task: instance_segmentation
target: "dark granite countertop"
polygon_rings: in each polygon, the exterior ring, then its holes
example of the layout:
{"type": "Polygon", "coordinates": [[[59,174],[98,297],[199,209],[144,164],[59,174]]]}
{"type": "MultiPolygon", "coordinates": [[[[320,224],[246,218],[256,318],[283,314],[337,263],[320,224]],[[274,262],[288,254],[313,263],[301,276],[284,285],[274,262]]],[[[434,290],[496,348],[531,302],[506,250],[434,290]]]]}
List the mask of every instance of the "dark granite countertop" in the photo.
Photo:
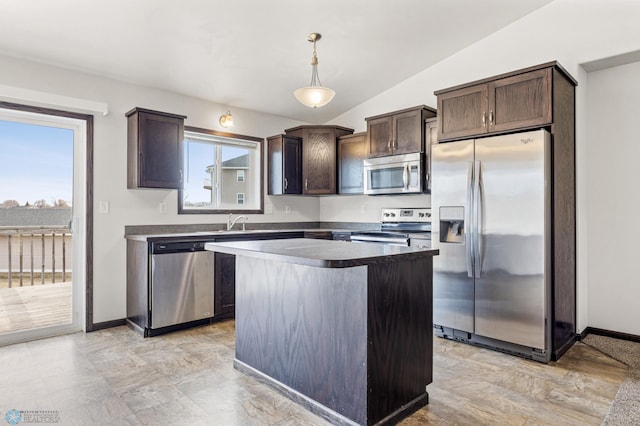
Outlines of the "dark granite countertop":
{"type": "Polygon", "coordinates": [[[308,229],[254,229],[242,231],[243,230],[233,230],[229,231],[223,230],[183,232],[175,232],[152,234],[125,234],[125,239],[146,242],[162,242],[170,240],[186,239],[190,240],[217,239],[225,239],[225,237],[243,237],[249,239],[253,236],[276,234],[293,234],[297,233],[301,234],[305,232],[352,232],[355,230],[345,229],[313,228],[308,229]]]}
{"type": "Polygon", "coordinates": [[[125,235],[126,240],[127,239],[138,241],[148,241],[150,242],[167,239],[179,239],[183,238],[194,239],[205,239],[209,238],[213,239],[226,236],[247,236],[261,234],[286,233],[293,232],[302,232],[302,230],[280,230],[250,230],[244,231],[240,230],[224,231],[202,231],[178,233],[150,234],[130,235],[125,235]]]}
{"type": "Polygon", "coordinates": [[[230,254],[248,256],[265,259],[326,268],[340,268],[358,266],[376,263],[400,261],[427,256],[433,256],[439,254],[438,250],[370,243],[352,243],[341,241],[298,238],[292,239],[227,242],[213,242],[205,244],[205,249],[230,254]]]}

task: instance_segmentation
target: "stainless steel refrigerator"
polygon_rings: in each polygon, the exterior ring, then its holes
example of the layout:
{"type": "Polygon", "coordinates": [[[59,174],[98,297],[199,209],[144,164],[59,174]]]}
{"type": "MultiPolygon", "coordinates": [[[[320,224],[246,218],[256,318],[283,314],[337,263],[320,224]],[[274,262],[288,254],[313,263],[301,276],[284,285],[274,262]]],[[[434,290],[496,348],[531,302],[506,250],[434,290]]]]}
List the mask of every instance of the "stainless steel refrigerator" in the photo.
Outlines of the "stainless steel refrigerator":
{"type": "Polygon", "coordinates": [[[546,362],[550,360],[551,330],[550,310],[551,254],[551,192],[550,135],[545,129],[528,132],[432,145],[432,247],[440,250],[440,255],[434,258],[434,327],[437,335],[490,347],[546,362]]]}

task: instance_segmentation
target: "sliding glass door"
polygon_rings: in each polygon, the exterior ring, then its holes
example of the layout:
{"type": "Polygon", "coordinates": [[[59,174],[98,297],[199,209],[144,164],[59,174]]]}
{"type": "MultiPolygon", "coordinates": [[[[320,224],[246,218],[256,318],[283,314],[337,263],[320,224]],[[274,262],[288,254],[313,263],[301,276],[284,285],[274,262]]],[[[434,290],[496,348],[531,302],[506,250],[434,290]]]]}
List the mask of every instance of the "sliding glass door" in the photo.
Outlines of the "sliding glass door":
{"type": "Polygon", "coordinates": [[[0,187],[0,345],[67,333],[81,330],[84,313],[86,235],[84,222],[86,206],[86,121],[69,117],[0,108],[0,187]]]}

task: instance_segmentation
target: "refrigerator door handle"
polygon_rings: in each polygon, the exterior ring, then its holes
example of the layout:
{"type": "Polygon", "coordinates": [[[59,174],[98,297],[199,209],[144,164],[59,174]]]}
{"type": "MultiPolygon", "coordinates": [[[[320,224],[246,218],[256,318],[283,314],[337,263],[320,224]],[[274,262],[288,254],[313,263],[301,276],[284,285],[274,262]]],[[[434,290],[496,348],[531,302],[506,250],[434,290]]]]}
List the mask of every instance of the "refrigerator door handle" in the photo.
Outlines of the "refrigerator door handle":
{"type": "Polygon", "coordinates": [[[473,255],[473,228],[472,224],[473,196],[474,168],[474,163],[470,160],[468,163],[467,190],[467,204],[465,210],[465,224],[463,228],[464,232],[466,255],[467,276],[473,278],[475,274],[474,272],[473,255]]]}
{"type": "Polygon", "coordinates": [[[474,265],[474,278],[480,278],[482,274],[481,242],[481,238],[483,218],[482,214],[483,206],[482,181],[481,162],[476,160],[474,166],[475,172],[474,187],[473,191],[474,205],[473,231],[474,231],[473,241],[474,265]]]}

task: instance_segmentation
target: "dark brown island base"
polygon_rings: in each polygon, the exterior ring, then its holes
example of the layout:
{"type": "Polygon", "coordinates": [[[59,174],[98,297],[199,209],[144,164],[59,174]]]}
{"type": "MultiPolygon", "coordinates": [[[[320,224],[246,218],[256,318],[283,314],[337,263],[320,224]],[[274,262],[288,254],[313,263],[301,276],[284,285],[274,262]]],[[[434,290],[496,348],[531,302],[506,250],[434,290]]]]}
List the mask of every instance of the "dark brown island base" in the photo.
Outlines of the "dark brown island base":
{"type": "Polygon", "coordinates": [[[354,425],[392,424],[428,403],[427,385],[432,382],[432,261],[438,250],[313,239],[285,239],[281,240],[206,243],[207,250],[236,255],[236,345],[235,368],[275,388],[288,397],[335,424],[354,425]]]}

